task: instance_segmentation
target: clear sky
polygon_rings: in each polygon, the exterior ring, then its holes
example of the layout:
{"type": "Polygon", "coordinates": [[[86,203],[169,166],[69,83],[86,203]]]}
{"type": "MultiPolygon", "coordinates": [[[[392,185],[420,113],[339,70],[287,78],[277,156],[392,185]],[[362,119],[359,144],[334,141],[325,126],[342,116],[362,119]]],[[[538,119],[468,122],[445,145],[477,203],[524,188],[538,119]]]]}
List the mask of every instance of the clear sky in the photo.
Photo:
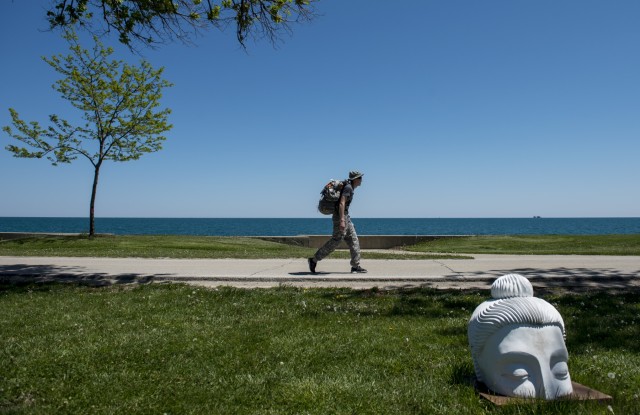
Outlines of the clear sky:
{"type": "MultiPolygon", "coordinates": [[[[275,48],[268,42],[249,43],[246,53],[239,47],[232,32],[207,31],[191,47],[178,43],[142,52],[154,67],[165,66],[165,78],[176,85],[165,92],[161,103],[173,110],[170,121],[173,125],[162,151],[145,155],[138,161],[104,164],[98,191],[96,213],[97,217],[322,217],[315,209],[320,189],[329,178],[344,178],[354,168],[366,174],[351,209],[353,217],[640,217],[640,2],[636,0],[529,0],[401,0],[390,2],[363,0],[319,0],[316,10],[322,15],[310,23],[294,26],[294,32],[275,48]]],[[[0,67],[0,126],[10,125],[9,107],[15,108],[24,120],[46,123],[49,113],[73,119],[78,113],[50,87],[60,76],[40,58],[69,51],[57,32],[46,32],[45,0],[4,1],[0,5],[0,32],[2,60],[0,67]]],[[[0,216],[87,216],[93,168],[85,159],[54,167],[45,160],[15,159],[4,148],[11,140],[4,132],[0,133],[0,216]]],[[[142,59],[115,43],[113,38],[104,42],[118,47],[118,57],[135,63],[142,59]]]]}

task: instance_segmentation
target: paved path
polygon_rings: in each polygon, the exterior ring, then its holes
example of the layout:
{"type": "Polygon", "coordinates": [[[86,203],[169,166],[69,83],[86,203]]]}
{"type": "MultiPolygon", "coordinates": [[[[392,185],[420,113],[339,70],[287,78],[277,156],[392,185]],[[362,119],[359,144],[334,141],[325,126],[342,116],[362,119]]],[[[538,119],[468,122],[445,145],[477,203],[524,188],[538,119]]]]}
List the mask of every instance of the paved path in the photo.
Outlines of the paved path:
{"type": "Polygon", "coordinates": [[[118,283],[181,282],[206,286],[271,287],[282,285],[309,287],[393,288],[418,286],[453,289],[488,288],[496,277],[509,273],[519,273],[530,279],[534,287],[560,288],[572,290],[597,289],[640,289],[640,256],[533,256],[511,255],[473,255],[475,259],[409,260],[366,260],[361,264],[370,271],[366,274],[351,274],[347,259],[327,259],[319,263],[316,274],[310,273],[305,259],[272,259],[250,260],[224,259],[149,259],[127,258],[29,257],[0,257],[0,281],[26,282],[31,281],[81,281],[88,284],[105,285],[118,283]]]}

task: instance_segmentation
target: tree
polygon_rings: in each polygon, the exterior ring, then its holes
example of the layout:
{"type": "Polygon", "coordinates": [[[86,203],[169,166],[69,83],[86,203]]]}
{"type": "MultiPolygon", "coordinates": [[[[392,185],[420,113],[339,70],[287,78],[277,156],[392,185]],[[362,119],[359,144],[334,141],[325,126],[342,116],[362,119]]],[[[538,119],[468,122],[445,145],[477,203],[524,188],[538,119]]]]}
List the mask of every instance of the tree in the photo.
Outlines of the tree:
{"type": "Polygon", "coordinates": [[[71,53],[67,56],[59,55],[43,59],[64,77],[56,82],[52,87],[76,108],[83,112],[84,125],[76,126],[56,115],[49,115],[50,125],[45,129],[37,122],[25,123],[13,108],[9,109],[16,132],[9,126],[2,127],[4,131],[27,146],[9,145],[5,148],[18,158],[47,158],[55,167],[59,163],[70,163],[79,157],[87,158],[93,166],[94,172],[90,204],[89,236],[95,235],[94,210],[100,169],[104,161],[109,160],[122,162],[139,159],[143,154],[160,150],[161,144],[166,138],[160,135],[172,128],[167,122],[170,109],[158,109],[163,87],[170,87],[171,83],[161,78],[163,68],[156,70],[144,59],[138,67],[108,58],[113,52],[113,48],[107,48],[94,37],[94,46],[91,52],[81,47],[74,32],[69,30],[65,34],[71,53]],[[85,143],[92,149],[85,149],[85,143]]]}
{"type": "Polygon", "coordinates": [[[188,40],[192,34],[210,26],[222,29],[235,24],[237,39],[244,48],[247,37],[268,37],[273,44],[281,31],[290,32],[290,23],[311,20],[315,15],[312,4],[315,0],[131,0],[55,0],[46,15],[52,28],[79,25],[92,30],[92,23],[102,21],[104,25],[97,35],[114,29],[118,34],[120,42],[131,47],[134,40],[151,45],[174,39],[188,40]]]}

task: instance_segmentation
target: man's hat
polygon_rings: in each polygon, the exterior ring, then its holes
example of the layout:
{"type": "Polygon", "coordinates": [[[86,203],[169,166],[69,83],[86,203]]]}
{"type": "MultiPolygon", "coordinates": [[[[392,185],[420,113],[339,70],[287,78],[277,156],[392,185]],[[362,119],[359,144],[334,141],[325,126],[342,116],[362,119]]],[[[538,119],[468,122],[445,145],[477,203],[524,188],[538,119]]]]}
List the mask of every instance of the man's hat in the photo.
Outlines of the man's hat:
{"type": "Polygon", "coordinates": [[[364,174],[356,170],[354,171],[350,171],[349,174],[349,180],[353,181],[354,180],[362,177],[363,175],[364,174]]]}

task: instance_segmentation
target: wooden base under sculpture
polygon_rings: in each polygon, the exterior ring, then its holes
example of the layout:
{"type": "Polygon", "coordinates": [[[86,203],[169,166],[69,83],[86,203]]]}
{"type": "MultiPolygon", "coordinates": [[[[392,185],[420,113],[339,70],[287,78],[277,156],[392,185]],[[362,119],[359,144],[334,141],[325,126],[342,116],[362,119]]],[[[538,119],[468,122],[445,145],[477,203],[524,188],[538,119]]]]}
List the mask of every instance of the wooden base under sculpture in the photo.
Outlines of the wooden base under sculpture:
{"type": "MultiPolygon", "coordinates": [[[[492,392],[481,382],[475,381],[474,383],[474,387],[481,397],[499,406],[518,403],[551,402],[533,398],[511,397],[496,394],[492,392]]],[[[601,402],[613,402],[613,397],[575,382],[571,382],[573,389],[573,393],[569,395],[559,398],[558,400],[580,401],[587,400],[595,400],[601,402]]]]}

